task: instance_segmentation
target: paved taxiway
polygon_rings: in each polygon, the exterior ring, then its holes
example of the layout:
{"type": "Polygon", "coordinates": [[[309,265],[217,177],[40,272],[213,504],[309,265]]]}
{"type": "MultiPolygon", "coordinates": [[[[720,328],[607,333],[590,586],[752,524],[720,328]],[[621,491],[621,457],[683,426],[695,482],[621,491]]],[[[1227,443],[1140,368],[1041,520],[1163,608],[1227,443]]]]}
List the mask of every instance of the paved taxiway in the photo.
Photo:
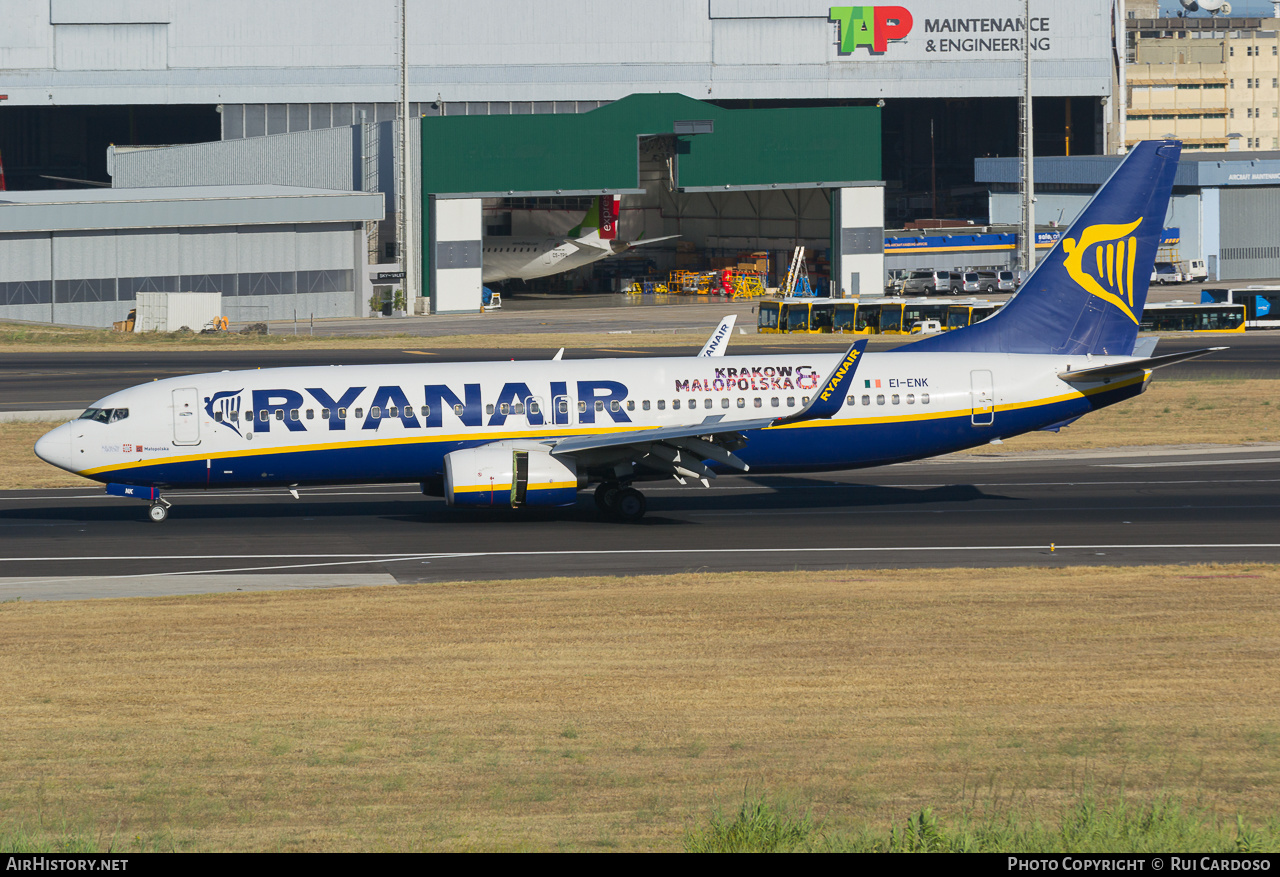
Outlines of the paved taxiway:
{"type": "MultiPolygon", "coordinates": [[[[20,353],[0,353],[0,412],[81,409],[110,393],[137,384],[179,375],[239,369],[296,366],[485,361],[498,357],[521,360],[549,359],[555,348],[507,349],[484,347],[431,350],[427,338],[422,346],[402,349],[229,350],[20,353]]],[[[1240,335],[1181,335],[1162,338],[1156,352],[1162,354],[1213,346],[1229,347],[1213,355],[1161,369],[1157,379],[1213,379],[1280,378],[1280,332],[1260,332],[1240,335]]],[[[731,354],[769,354],[794,351],[843,353],[852,337],[797,344],[782,336],[733,336],[731,354]]],[[[696,354],[696,348],[642,347],[631,350],[601,346],[566,351],[565,358],[671,356],[696,354]]],[[[883,350],[906,342],[900,338],[873,338],[873,350],[883,350]]]]}
{"type": "Polygon", "coordinates": [[[282,490],[172,494],[175,506],[167,523],[147,522],[145,504],[105,496],[98,488],[0,492],[0,599],[68,599],[208,591],[516,578],[535,576],[892,567],[1125,564],[1280,561],[1280,443],[1239,448],[1185,448],[1123,453],[1073,452],[977,458],[962,455],[877,469],[802,477],[723,476],[708,489],[657,482],[645,486],[650,514],[637,526],[598,520],[589,493],[571,509],[482,512],[452,510],[408,484],[303,489],[297,501],[282,490]]]}

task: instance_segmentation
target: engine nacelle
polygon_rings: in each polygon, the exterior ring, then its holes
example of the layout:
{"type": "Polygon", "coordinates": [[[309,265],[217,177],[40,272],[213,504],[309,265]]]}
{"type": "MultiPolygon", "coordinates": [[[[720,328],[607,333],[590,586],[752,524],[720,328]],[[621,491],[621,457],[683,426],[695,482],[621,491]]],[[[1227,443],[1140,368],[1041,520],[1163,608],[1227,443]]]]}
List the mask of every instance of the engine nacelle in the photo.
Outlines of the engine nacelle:
{"type": "Polygon", "coordinates": [[[444,496],[449,506],[487,507],[566,506],[576,503],[578,489],[586,484],[578,474],[574,460],[554,457],[545,445],[527,442],[496,442],[482,447],[454,451],[444,456],[444,496]]]}

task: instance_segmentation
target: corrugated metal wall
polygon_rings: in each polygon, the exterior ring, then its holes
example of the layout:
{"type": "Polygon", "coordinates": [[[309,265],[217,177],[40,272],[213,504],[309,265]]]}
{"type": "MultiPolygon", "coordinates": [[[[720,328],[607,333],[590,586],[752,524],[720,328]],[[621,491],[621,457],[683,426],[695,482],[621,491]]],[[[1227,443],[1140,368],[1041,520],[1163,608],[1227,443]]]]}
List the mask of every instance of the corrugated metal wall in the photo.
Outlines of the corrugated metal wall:
{"type": "Polygon", "coordinates": [[[1221,221],[1219,265],[1219,280],[1249,279],[1280,277],[1280,188],[1270,187],[1224,188],[1221,193],[1221,221]]]}
{"type": "Polygon", "coordinates": [[[360,188],[355,179],[356,147],[352,128],[346,126],[279,136],[206,143],[150,149],[114,151],[110,167],[113,188],[258,184],[270,184],[349,191],[360,188]]]}
{"type": "Polygon", "coordinates": [[[243,226],[234,228],[12,233],[0,234],[0,318],[103,327],[126,317],[139,292],[220,292],[225,315],[236,321],[322,317],[364,315],[365,309],[362,223],[320,223],[306,225],[243,226]]]}

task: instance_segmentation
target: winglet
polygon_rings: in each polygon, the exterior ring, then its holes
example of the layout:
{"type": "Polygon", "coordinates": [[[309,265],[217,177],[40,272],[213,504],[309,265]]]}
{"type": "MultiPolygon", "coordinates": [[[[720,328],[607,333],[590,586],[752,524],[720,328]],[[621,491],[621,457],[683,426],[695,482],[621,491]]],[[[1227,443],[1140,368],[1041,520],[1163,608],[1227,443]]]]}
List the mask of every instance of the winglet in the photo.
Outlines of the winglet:
{"type": "Polygon", "coordinates": [[[719,357],[724,355],[737,316],[732,314],[727,316],[722,320],[699,353],[698,357],[719,357]]]}
{"type": "Polygon", "coordinates": [[[847,353],[828,376],[817,393],[803,409],[795,414],[774,420],[770,425],[778,426],[810,420],[830,417],[839,411],[842,406],[848,388],[851,384],[861,358],[868,343],[868,339],[860,339],[852,344],[847,353]]]}
{"type": "Polygon", "coordinates": [[[558,361],[562,360],[563,355],[566,349],[562,347],[557,352],[552,358],[553,361],[558,361]]]}

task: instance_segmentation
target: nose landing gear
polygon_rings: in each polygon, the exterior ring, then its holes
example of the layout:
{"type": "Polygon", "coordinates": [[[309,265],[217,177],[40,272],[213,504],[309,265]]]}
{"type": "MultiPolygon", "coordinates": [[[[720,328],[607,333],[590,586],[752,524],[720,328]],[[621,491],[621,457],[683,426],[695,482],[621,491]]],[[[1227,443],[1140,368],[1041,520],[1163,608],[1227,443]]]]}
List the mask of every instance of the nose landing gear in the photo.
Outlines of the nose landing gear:
{"type": "Polygon", "coordinates": [[[157,523],[167,520],[172,503],[162,497],[158,489],[154,487],[143,487],[110,483],[105,486],[105,492],[109,495],[146,501],[151,504],[148,514],[150,520],[157,523]]]}

